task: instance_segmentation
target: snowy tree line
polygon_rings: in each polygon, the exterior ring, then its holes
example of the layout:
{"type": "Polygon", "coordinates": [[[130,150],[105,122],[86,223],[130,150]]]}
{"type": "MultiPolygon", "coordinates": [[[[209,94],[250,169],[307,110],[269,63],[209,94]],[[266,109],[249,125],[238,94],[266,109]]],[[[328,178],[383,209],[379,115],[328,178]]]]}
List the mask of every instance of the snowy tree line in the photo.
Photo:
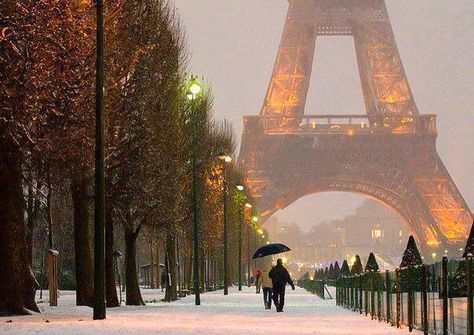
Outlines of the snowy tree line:
{"type": "MultiPolygon", "coordinates": [[[[35,291],[44,281],[43,258],[46,249],[58,249],[60,253],[60,286],[77,290],[77,305],[93,305],[93,267],[91,246],[94,134],[95,9],[89,1],[73,0],[2,0],[0,16],[0,102],[0,297],[0,314],[22,314],[38,310],[35,301],[35,291]]],[[[143,305],[137,275],[137,247],[149,246],[146,253],[139,249],[139,254],[157,258],[161,248],[169,257],[172,284],[177,282],[176,262],[178,249],[186,261],[182,264],[190,264],[192,232],[191,183],[191,131],[196,131],[198,172],[201,254],[214,261],[219,270],[222,242],[222,163],[215,158],[220,153],[232,154],[236,148],[231,125],[213,120],[211,89],[206,89],[203,97],[196,102],[196,114],[192,115],[186,97],[186,83],[189,79],[188,55],[185,34],[174,6],[167,0],[111,0],[106,2],[105,130],[106,138],[106,275],[107,303],[109,307],[118,306],[113,258],[114,250],[124,250],[127,305],[143,305]]],[[[233,232],[239,221],[240,200],[234,187],[230,186],[229,209],[231,264],[237,247],[233,232]]],[[[228,165],[227,177],[231,186],[244,178],[234,165],[228,165]]],[[[244,230],[244,246],[248,245],[247,240],[254,240],[255,230],[244,230]]],[[[171,285],[167,293],[171,300],[177,299],[177,285],[171,285]]],[[[183,282],[191,282],[191,271],[184,271],[183,282]]],[[[200,261],[203,277],[206,271],[203,257],[200,261]]],[[[230,270],[234,279],[237,272],[235,267],[230,270]]]]}

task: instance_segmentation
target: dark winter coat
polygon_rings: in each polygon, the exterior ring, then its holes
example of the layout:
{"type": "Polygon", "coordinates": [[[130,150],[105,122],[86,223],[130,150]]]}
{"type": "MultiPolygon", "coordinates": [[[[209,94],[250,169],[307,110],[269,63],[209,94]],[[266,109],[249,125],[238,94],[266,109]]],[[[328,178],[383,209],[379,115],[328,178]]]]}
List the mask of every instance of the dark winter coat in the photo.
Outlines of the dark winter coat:
{"type": "Polygon", "coordinates": [[[271,269],[268,275],[272,280],[273,287],[274,286],[284,286],[288,283],[294,290],[294,284],[286,268],[282,265],[277,264],[276,266],[271,269]]]}

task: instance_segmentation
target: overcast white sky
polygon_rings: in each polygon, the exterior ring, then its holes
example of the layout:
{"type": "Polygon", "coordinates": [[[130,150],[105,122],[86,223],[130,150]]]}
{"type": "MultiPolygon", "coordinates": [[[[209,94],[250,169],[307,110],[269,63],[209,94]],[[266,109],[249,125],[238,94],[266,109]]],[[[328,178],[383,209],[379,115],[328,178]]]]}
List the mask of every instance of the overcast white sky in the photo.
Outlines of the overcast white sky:
{"type": "MultiPolygon", "coordinates": [[[[420,113],[438,114],[438,152],[472,210],[474,206],[474,39],[474,0],[386,0],[387,6],[402,59],[420,113]]],[[[269,80],[282,31],[288,3],[284,0],[175,0],[187,32],[192,57],[191,61],[193,72],[203,76],[211,83],[215,98],[215,116],[233,121],[237,137],[241,139],[242,115],[259,113],[269,80]]],[[[325,37],[317,39],[317,48],[310,89],[307,100],[306,113],[334,114],[365,113],[356,63],[354,45],[352,37],[325,37]]],[[[356,195],[341,193],[324,193],[309,196],[298,201],[277,215],[297,223],[304,229],[324,219],[342,217],[352,212],[364,198],[356,195]]]]}

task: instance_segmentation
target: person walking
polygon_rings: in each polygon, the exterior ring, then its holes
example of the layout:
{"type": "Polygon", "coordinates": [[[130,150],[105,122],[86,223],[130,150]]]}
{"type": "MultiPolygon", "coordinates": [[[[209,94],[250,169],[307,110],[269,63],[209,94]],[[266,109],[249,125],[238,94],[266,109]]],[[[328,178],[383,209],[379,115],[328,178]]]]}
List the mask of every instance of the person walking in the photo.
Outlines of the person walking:
{"type": "Polygon", "coordinates": [[[256,292],[256,294],[258,294],[260,293],[261,283],[261,277],[262,273],[260,269],[257,269],[255,275],[256,292]]]}
{"type": "Polygon", "coordinates": [[[283,312],[284,303],[285,299],[285,287],[288,283],[292,288],[292,290],[296,290],[294,284],[287,269],[283,265],[282,259],[277,259],[277,265],[271,269],[269,273],[269,277],[272,281],[272,287],[273,299],[277,312],[283,312]]]}
{"type": "Polygon", "coordinates": [[[266,265],[263,269],[261,273],[261,284],[263,292],[263,296],[265,309],[271,309],[272,301],[272,281],[269,276],[270,269],[271,269],[270,265],[266,265]]]}

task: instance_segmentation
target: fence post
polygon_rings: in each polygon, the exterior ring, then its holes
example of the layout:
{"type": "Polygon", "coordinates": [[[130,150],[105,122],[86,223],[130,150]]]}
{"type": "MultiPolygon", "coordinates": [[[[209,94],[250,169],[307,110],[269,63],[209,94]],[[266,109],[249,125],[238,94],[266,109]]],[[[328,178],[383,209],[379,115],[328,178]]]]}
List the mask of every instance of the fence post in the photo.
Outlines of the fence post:
{"type": "Polygon", "coordinates": [[[58,293],[57,295],[58,287],[58,272],[57,261],[59,253],[58,251],[50,249],[48,252],[47,260],[48,268],[48,280],[49,298],[49,302],[50,306],[57,306],[58,298],[58,293]]]}
{"type": "Polygon", "coordinates": [[[346,286],[346,301],[345,305],[347,309],[348,308],[350,307],[350,281],[348,277],[345,278],[346,286]]]}
{"type": "Polygon", "coordinates": [[[443,335],[448,335],[448,289],[447,270],[447,266],[448,260],[446,256],[443,256],[442,261],[442,272],[441,274],[442,278],[442,282],[443,304],[442,315],[443,317],[443,335]]]}
{"type": "Polygon", "coordinates": [[[375,292],[374,281],[375,273],[376,272],[372,271],[370,273],[370,294],[371,292],[370,301],[370,309],[371,319],[373,320],[375,316],[375,292]]]}
{"type": "Polygon", "coordinates": [[[347,308],[350,308],[351,306],[350,300],[351,288],[351,281],[349,277],[346,277],[347,288],[347,292],[346,303],[347,308]]]}
{"type": "Polygon", "coordinates": [[[467,297],[468,301],[467,308],[467,321],[468,335],[474,335],[474,317],[473,312],[474,307],[473,296],[473,287],[472,283],[473,279],[473,271],[472,256],[470,253],[467,258],[467,262],[466,266],[467,270],[467,297]]]}
{"type": "Polygon", "coordinates": [[[397,328],[400,328],[400,271],[397,267],[395,274],[396,274],[395,278],[396,292],[396,324],[397,328]]]}
{"type": "Polygon", "coordinates": [[[340,286],[340,293],[341,297],[340,300],[340,304],[343,308],[344,304],[344,296],[345,292],[344,291],[344,287],[345,285],[344,280],[342,280],[340,286]]]}
{"type": "Polygon", "coordinates": [[[422,301],[422,325],[423,331],[425,335],[428,334],[428,310],[427,289],[427,266],[423,264],[421,268],[421,279],[422,301]]]}
{"type": "Polygon", "coordinates": [[[368,312],[369,306],[369,300],[368,302],[369,293],[368,289],[369,285],[367,278],[367,275],[371,274],[367,272],[365,273],[364,274],[364,299],[365,305],[364,309],[366,317],[367,316],[369,311],[368,312]]]}
{"type": "Polygon", "coordinates": [[[344,279],[345,283],[345,302],[344,304],[346,308],[349,306],[349,282],[348,278],[346,278],[344,279]]]}
{"type": "Polygon", "coordinates": [[[408,317],[408,321],[409,331],[412,332],[413,328],[413,297],[412,293],[411,272],[412,267],[408,266],[406,270],[407,272],[407,288],[408,304],[407,309],[408,317]]]}
{"type": "Polygon", "coordinates": [[[354,296],[355,292],[354,281],[354,277],[352,276],[350,277],[351,289],[351,309],[354,310],[355,304],[354,296]]]}
{"type": "Polygon", "coordinates": [[[358,306],[360,313],[361,314],[362,314],[363,302],[363,281],[362,276],[363,275],[359,274],[359,297],[358,306]]]}
{"type": "Polygon", "coordinates": [[[324,301],[325,299],[325,281],[323,278],[321,282],[320,292],[320,296],[324,301]]]}
{"type": "Polygon", "coordinates": [[[342,303],[342,280],[338,280],[337,283],[338,290],[337,295],[338,305],[340,306],[342,305],[341,301],[342,303]]]}
{"type": "Polygon", "coordinates": [[[348,306],[348,289],[349,285],[348,280],[346,277],[344,280],[344,292],[345,290],[344,299],[344,307],[347,308],[348,306]]]}
{"type": "Polygon", "coordinates": [[[343,306],[344,296],[344,283],[343,279],[340,283],[340,289],[339,287],[340,297],[339,302],[340,306],[343,306]]]}
{"type": "Polygon", "coordinates": [[[344,307],[344,284],[345,284],[343,280],[342,279],[340,286],[340,306],[344,307]]]}
{"type": "Polygon", "coordinates": [[[385,283],[386,289],[385,287],[386,301],[386,319],[387,323],[389,323],[391,319],[391,292],[390,281],[389,272],[390,271],[386,270],[385,275],[385,283]]]}
{"type": "Polygon", "coordinates": [[[379,321],[380,322],[382,318],[381,315],[382,309],[381,304],[382,306],[381,295],[381,287],[383,282],[382,277],[382,273],[378,272],[376,274],[377,281],[376,279],[377,291],[377,317],[379,321]]]}

